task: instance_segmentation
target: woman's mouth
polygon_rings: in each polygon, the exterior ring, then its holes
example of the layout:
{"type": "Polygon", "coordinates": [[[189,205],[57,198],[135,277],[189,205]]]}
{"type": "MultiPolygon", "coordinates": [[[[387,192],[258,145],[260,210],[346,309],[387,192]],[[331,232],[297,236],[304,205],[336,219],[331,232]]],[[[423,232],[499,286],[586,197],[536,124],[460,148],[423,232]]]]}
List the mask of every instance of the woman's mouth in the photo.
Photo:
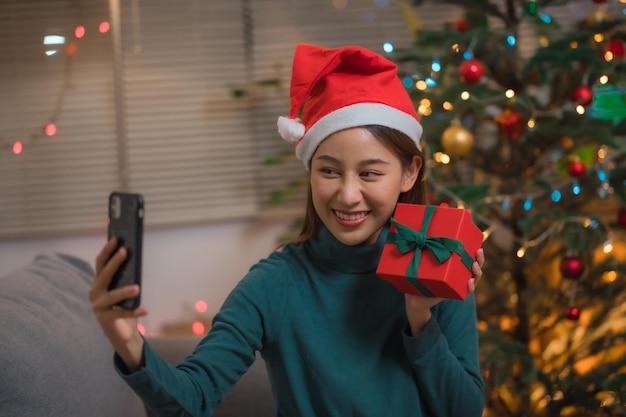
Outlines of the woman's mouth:
{"type": "Polygon", "coordinates": [[[358,225],[364,222],[367,218],[370,212],[369,211],[349,212],[345,212],[336,210],[332,210],[337,220],[342,226],[353,227],[358,225]]]}

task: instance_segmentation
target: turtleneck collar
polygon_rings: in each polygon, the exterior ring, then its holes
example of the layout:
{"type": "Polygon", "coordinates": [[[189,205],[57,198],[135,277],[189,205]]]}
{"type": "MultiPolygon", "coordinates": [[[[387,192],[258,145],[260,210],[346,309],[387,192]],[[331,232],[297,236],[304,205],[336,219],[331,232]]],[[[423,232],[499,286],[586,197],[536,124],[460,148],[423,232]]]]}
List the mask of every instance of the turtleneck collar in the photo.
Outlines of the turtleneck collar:
{"type": "Polygon", "coordinates": [[[385,225],[379,237],[375,243],[369,246],[363,245],[356,245],[352,246],[346,245],[337,240],[326,227],[322,225],[316,236],[306,242],[306,248],[314,259],[327,267],[345,273],[356,274],[374,272],[377,268],[379,259],[388,233],[389,226],[385,225]]]}

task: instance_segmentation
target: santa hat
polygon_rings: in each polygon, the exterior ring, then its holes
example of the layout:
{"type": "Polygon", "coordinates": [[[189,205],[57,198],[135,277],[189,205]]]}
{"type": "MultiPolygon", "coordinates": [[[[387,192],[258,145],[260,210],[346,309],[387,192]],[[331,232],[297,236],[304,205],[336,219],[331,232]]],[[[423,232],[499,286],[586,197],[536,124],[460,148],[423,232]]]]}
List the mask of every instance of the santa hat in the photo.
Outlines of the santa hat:
{"type": "Polygon", "coordinates": [[[397,66],[392,62],[364,48],[353,46],[331,49],[313,45],[298,44],[294,54],[290,92],[290,107],[289,118],[280,116],[278,120],[278,131],[283,139],[296,143],[296,156],[303,161],[307,171],[310,167],[310,161],[314,152],[322,141],[335,132],[348,128],[367,125],[380,125],[392,128],[404,133],[419,146],[422,128],[413,103],[397,75],[397,66]]]}

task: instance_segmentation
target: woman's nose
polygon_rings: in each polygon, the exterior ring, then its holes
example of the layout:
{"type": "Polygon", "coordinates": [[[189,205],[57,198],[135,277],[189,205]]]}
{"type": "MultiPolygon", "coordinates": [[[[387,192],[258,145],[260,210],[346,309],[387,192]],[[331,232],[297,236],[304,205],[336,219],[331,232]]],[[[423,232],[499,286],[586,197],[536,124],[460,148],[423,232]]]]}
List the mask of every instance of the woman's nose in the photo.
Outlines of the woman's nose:
{"type": "Polygon", "coordinates": [[[347,206],[351,206],[356,204],[356,203],[360,202],[362,195],[360,187],[360,183],[358,179],[351,176],[347,176],[343,178],[338,195],[339,201],[347,206]]]}

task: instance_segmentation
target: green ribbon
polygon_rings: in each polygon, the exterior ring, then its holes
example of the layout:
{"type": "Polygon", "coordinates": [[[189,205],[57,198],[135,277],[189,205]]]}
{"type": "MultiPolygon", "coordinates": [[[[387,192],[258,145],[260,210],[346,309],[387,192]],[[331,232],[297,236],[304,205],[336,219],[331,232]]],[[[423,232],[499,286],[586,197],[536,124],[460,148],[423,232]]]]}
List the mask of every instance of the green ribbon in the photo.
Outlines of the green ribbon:
{"type": "Polygon", "coordinates": [[[463,264],[471,271],[474,260],[467,252],[464,247],[463,243],[456,239],[444,237],[429,237],[426,233],[433,215],[438,206],[426,206],[426,208],[422,225],[419,232],[394,220],[392,217],[390,221],[397,229],[397,233],[389,232],[386,242],[397,246],[399,252],[403,255],[414,250],[413,256],[408,266],[406,273],[406,277],[408,282],[415,287],[425,296],[434,298],[434,294],[418,281],[417,277],[421,256],[422,250],[427,249],[431,251],[439,263],[446,262],[455,252],[459,255],[463,264]]]}

